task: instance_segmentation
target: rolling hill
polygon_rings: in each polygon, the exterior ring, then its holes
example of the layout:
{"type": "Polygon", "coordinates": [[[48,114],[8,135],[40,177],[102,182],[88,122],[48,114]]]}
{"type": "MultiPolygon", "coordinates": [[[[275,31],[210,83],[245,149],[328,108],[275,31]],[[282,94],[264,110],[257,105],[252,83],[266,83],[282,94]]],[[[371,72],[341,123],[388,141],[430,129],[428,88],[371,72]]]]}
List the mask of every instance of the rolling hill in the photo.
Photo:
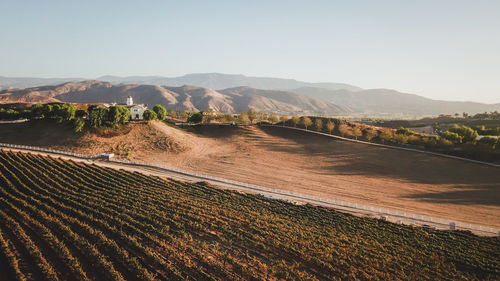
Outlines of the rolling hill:
{"type": "Polygon", "coordinates": [[[207,88],[185,85],[177,87],[135,84],[120,84],[116,85],[109,82],[92,80],[80,82],[70,82],[54,86],[46,86],[22,89],[8,89],[0,92],[0,103],[15,102],[57,102],[55,101],[78,103],[110,103],[114,102],[123,103],[129,95],[133,97],[135,102],[151,105],[160,104],[168,109],[198,111],[210,109],[230,113],[246,111],[251,107],[255,109],[269,112],[273,111],[287,114],[298,112],[306,114],[328,114],[333,115],[346,114],[348,109],[321,99],[284,91],[259,90],[246,87],[242,87],[218,91],[207,88]]]}

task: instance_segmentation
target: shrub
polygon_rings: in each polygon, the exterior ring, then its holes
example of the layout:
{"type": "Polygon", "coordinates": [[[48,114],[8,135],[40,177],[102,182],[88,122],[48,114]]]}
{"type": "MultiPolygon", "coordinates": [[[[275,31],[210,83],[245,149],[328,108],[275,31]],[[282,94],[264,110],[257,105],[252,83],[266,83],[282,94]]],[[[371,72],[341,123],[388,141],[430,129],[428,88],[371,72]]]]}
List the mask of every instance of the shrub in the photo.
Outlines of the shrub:
{"type": "Polygon", "coordinates": [[[440,134],[441,137],[452,142],[453,143],[457,144],[462,142],[463,137],[458,134],[454,132],[447,131],[440,134]]]}
{"type": "Polygon", "coordinates": [[[199,112],[193,114],[189,117],[188,122],[193,123],[201,123],[203,120],[203,115],[199,112]]]}
{"type": "Polygon", "coordinates": [[[107,117],[109,109],[108,108],[99,106],[92,109],[89,116],[90,121],[90,125],[92,128],[96,128],[102,126],[107,117]]]}
{"type": "Polygon", "coordinates": [[[494,148],[498,141],[497,138],[492,137],[488,136],[486,136],[479,139],[478,144],[480,144],[494,148]]]}
{"type": "Polygon", "coordinates": [[[157,117],[156,113],[152,110],[146,110],[143,115],[143,119],[149,121],[156,120],[157,118],[157,117]]]}
{"type": "Polygon", "coordinates": [[[404,134],[405,133],[401,134],[396,133],[394,136],[394,140],[398,142],[400,144],[405,144],[407,143],[409,138],[408,135],[404,134]]]}
{"type": "Polygon", "coordinates": [[[474,142],[476,141],[478,137],[478,133],[476,131],[471,128],[467,126],[459,126],[455,124],[453,127],[448,130],[449,131],[457,134],[462,137],[464,143],[465,142],[474,142]]]}
{"type": "Polygon", "coordinates": [[[158,104],[153,107],[153,110],[156,114],[159,120],[165,120],[167,114],[167,110],[161,105],[158,104]]]}
{"type": "Polygon", "coordinates": [[[75,118],[74,121],[74,132],[81,132],[83,129],[85,125],[85,120],[81,118],[75,118]]]}

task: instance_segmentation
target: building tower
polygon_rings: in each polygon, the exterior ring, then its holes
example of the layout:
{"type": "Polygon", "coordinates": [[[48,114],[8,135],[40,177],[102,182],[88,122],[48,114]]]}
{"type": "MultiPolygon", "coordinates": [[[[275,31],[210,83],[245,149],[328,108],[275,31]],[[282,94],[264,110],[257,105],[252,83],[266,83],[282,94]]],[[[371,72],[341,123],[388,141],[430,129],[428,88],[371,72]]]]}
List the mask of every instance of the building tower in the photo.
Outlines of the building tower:
{"type": "Polygon", "coordinates": [[[132,96],[128,96],[127,99],[126,105],[129,106],[133,105],[133,100],[132,96]]]}

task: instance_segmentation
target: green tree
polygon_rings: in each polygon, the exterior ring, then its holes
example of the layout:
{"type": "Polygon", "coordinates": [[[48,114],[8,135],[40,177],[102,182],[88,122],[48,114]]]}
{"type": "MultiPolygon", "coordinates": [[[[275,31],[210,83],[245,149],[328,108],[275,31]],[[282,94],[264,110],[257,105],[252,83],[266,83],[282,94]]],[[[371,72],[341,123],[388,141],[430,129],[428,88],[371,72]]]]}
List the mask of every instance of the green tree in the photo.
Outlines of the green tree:
{"type": "Polygon", "coordinates": [[[87,112],[85,110],[79,109],[77,110],[76,110],[75,114],[75,118],[81,118],[85,116],[86,114],[87,116],[87,112]]]}
{"type": "Polygon", "coordinates": [[[330,119],[326,124],[326,130],[331,134],[335,127],[335,125],[330,119]]]}
{"type": "Polygon", "coordinates": [[[43,117],[46,118],[50,118],[52,117],[53,107],[51,104],[44,104],[43,107],[43,117]]]}
{"type": "Polygon", "coordinates": [[[358,137],[362,136],[363,134],[360,128],[358,127],[353,127],[352,131],[352,135],[354,136],[357,141],[358,137]]]}
{"type": "Polygon", "coordinates": [[[408,128],[400,127],[396,130],[396,134],[412,135],[411,134],[411,132],[408,128]]]}
{"type": "Polygon", "coordinates": [[[109,109],[107,118],[107,122],[108,120],[114,128],[115,127],[119,124],[120,117],[120,113],[118,108],[116,107],[118,106],[111,106],[109,109]]]}
{"type": "Polygon", "coordinates": [[[252,108],[249,108],[248,112],[247,113],[247,117],[249,118],[250,122],[252,122],[256,119],[257,115],[256,110],[252,108]]]}
{"type": "Polygon", "coordinates": [[[161,105],[158,104],[153,107],[153,110],[156,114],[159,120],[165,120],[167,114],[167,110],[161,105]]]}
{"type": "Polygon", "coordinates": [[[463,137],[458,134],[454,132],[447,131],[440,134],[441,137],[450,141],[453,143],[458,144],[462,142],[463,137]]]}
{"type": "Polygon", "coordinates": [[[306,131],[307,129],[311,124],[312,126],[312,121],[309,117],[305,116],[304,115],[301,119],[301,124],[305,127],[306,131]]]}
{"type": "Polygon", "coordinates": [[[203,120],[203,114],[199,112],[193,114],[189,117],[188,122],[193,123],[201,123],[203,120]]]}
{"type": "Polygon", "coordinates": [[[459,126],[455,124],[453,127],[448,130],[449,131],[455,133],[456,133],[462,137],[464,143],[465,142],[469,142],[474,143],[478,138],[478,134],[476,131],[469,127],[464,125],[460,126],[459,126]]]}
{"type": "Polygon", "coordinates": [[[74,132],[81,132],[83,129],[85,125],[85,120],[82,118],[75,118],[74,121],[74,132]]]}
{"type": "Polygon", "coordinates": [[[499,145],[497,143],[498,139],[490,136],[485,136],[480,139],[479,138],[478,144],[479,144],[490,147],[491,149],[495,148],[495,145],[499,145]]]}
{"type": "Polygon", "coordinates": [[[406,144],[408,141],[408,135],[404,134],[396,134],[398,133],[394,134],[394,139],[400,144],[406,144]]]}
{"type": "Polygon", "coordinates": [[[271,113],[268,117],[268,120],[272,123],[277,123],[279,119],[278,118],[276,114],[275,113],[271,113]]]}
{"type": "Polygon", "coordinates": [[[68,104],[70,105],[66,104],[62,106],[62,107],[60,110],[60,115],[63,120],[66,121],[72,120],[75,116],[76,111],[76,107],[74,105],[68,104]]]}
{"type": "Polygon", "coordinates": [[[294,115],[293,117],[292,115],[291,121],[294,126],[295,128],[298,123],[299,125],[300,120],[300,117],[296,115],[294,115]]]}
{"type": "Polygon", "coordinates": [[[31,115],[32,118],[42,118],[44,117],[43,112],[44,114],[43,108],[45,107],[41,104],[35,104],[30,107],[31,115]]]}
{"type": "Polygon", "coordinates": [[[108,114],[108,108],[99,106],[100,107],[93,108],[89,116],[90,126],[93,128],[101,127],[106,119],[108,114]]]}
{"type": "Polygon", "coordinates": [[[157,118],[157,117],[156,113],[152,110],[148,110],[144,111],[143,115],[143,119],[149,121],[156,120],[157,118]]]}
{"type": "Polygon", "coordinates": [[[317,131],[321,131],[323,127],[323,122],[320,118],[316,118],[314,122],[314,126],[317,131]]]}

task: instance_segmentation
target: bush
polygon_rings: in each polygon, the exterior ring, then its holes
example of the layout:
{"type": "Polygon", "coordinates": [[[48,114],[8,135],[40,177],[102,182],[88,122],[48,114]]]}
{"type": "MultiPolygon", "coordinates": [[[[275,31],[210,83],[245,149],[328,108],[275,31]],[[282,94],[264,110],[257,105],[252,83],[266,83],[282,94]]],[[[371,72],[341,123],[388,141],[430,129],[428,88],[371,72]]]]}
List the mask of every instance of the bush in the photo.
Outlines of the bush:
{"type": "Polygon", "coordinates": [[[452,142],[453,143],[457,144],[462,142],[463,137],[458,134],[454,132],[447,131],[440,134],[441,137],[452,142]]]}
{"type": "Polygon", "coordinates": [[[472,142],[472,143],[476,141],[478,137],[478,133],[474,130],[471,128],[467,126],[459,126],[455,124],[455,125],[447,131],[451,132],[456,133],[463,138],[463,142],[472,142]]]}
{"type": "Polygon", "coordinates": [[[74,132],[81,132],[83,129],[85,125],[85,120],[81,118],[75,118],[74,121],[74,132]]]}
{"type": "Polygon", "coordinates": [[[394,140],[395,140],[400,144],[405,144],[407,143],[409,138],[408,135],[404,134],[405,133],[401,134],[396,133],[394,136],[394,140]]]}
{"type": "Polygon", "coordinates": [[[488,136],[486,136],[479,139],[478,144],[480,144],[494,148],[498,141],[497,138],[492,137],[488,136]]]}
{"type": "Polygon", "coordinates": [[[146,110],[143,114],[143,119],[149,121],[156,120],[157,118],[157,114],[152,110],[146,110]]]}
{"type": "Polygon", "coordinates": [[[203,121],[203,117],[202,113],[198,112],[193,114],[189,117],[188,122],[191,123],[201,123],[203,121]]]}
{"type": "Polygon", "coordinates": [[[100,107],[94,107],[90,113],[89,117],[90,125],[93,128],[101,127],[106,119],[107,118],[109,109],[108,108],[99,106],[100,107]]]}
{"type": "Polygon", "coordinates": [[[153,110],[156,114],[159,120],[165,120],[167,114],[167,110],[161,105],[158,104],[153,107],[153,110]]]}

